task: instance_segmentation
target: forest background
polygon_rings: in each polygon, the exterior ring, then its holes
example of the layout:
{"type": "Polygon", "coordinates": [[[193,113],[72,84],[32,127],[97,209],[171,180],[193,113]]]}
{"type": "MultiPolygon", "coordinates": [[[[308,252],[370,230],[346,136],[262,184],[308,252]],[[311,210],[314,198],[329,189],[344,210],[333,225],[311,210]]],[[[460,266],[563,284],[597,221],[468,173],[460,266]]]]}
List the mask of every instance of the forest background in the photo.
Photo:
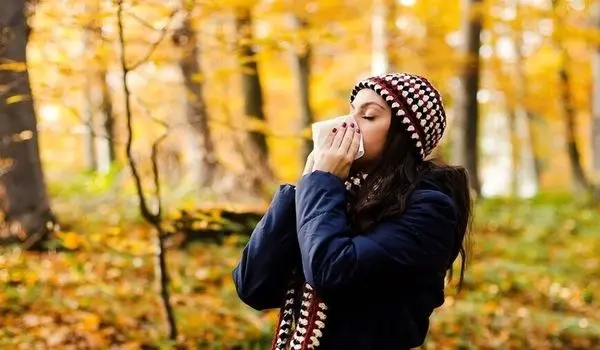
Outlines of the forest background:
{"type": "Polygon", "coordinates": [[[358,79],[374,74],[401,71],[425,75],[441,90],[450,124],[436,156],[469,169],[476,201],[475,221],[472,233],[473,252],[462,293],[450,285],[445,305],[434,313],[425,349],[600,349],[600,68],[600,0],[305,0],[172,0],[166,1],[102,0],[0,0],[0,348],[231,349],[264,349],[269,347],[277,311],[255,312],[238,300],[230,274],[250,233],[280,183],[296,183],[311,145],[310,123],[348,113],[350,88],[358,79]]]}

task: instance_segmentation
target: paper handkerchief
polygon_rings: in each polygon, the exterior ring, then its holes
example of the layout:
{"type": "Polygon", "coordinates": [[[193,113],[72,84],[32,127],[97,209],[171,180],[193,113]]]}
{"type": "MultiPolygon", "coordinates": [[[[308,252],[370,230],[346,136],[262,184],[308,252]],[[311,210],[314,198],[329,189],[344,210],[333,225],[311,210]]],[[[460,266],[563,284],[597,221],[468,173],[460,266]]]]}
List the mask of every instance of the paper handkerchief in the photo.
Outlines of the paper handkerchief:
{"type": "MultiPolygon", "coordinates": [[[[320,147],[329,131],[335,127],[339,127],[344,121],[349,124],[353,123],[357,124],[352,117],[346,116],[341,116],[318,122],[312,124],[312,134],[314,145],[315,150],[320,147]]],[[[360,142],[359,149],[355,158],[357,159],[363,156],[364,152],[363,136],[361,133],[360,138],[360,142]]]]}

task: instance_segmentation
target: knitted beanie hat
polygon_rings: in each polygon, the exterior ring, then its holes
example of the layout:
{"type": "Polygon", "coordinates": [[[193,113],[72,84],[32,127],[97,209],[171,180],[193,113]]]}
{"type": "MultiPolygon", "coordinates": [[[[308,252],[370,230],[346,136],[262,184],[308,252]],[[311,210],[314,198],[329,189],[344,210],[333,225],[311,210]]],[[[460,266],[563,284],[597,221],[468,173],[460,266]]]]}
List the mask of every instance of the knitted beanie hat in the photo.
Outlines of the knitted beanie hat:
{"type": "Polygon", "coordinates": [[[404,127],[414,144],[418,155],[423,161],[437,145],[443,135],[446,125],[446,117],[442,99],[436,88],[424,77],[406,73],[390,73],[371,77],[358,82],[351,91],[350,101],[352,102],[360,90],[367,88],[373,90],[383,98],[392,110],[392,117],[402,118],[402,123],[404,127]]]}

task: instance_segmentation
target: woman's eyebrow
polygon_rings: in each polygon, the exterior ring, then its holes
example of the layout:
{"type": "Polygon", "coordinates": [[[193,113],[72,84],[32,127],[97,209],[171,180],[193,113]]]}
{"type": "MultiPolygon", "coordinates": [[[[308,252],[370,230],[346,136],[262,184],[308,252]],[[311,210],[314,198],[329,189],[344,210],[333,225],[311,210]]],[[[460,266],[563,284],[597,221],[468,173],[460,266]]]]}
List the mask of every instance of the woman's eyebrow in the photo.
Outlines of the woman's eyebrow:
{"type": "MultiPolygon", "coordinates": [[[[385,108],[376,102],[372,101],[367,101],[369,102],[366,102],[361,105],[360,106],[361,109],[365,108],[369,106],[376,106],[383,110],[385,110],[385,108]]],[[[354,109],[355,108],[354,104],[351,103],[351,105],[354,109]]]]}

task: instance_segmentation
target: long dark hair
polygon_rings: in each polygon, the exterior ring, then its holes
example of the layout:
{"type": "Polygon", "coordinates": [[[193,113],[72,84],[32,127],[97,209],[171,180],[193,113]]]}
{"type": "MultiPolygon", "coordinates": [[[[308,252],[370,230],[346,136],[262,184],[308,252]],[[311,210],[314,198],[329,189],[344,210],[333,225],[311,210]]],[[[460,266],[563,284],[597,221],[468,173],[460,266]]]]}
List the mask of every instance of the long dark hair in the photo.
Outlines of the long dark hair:
{"type": "Polygon", "coordinates": [[[460,273],[458,285],[458,291],[462,289],[463,282],[469,251],[469,234],[471,226],[472,212],[472,204],[468,173],[465,168],[456,166],[449,166],[438,160],[420,160],[411,141],[403,129],[399,119],[392,117],[382,156],[377,165],[370,171],[369,175],[354,197],[350,199],[349,212],[351,226],[357,233],[366,231],[381,220],[401,214],[406,210],[410,196],[421,183],[425,179],[433,181],[438,187],[452,199],[457,209],[457,226],[455,232],[455,244],[448,268],[449,282],[453,276],[453,263],[460,253],[461,260],[460,273]]]}

